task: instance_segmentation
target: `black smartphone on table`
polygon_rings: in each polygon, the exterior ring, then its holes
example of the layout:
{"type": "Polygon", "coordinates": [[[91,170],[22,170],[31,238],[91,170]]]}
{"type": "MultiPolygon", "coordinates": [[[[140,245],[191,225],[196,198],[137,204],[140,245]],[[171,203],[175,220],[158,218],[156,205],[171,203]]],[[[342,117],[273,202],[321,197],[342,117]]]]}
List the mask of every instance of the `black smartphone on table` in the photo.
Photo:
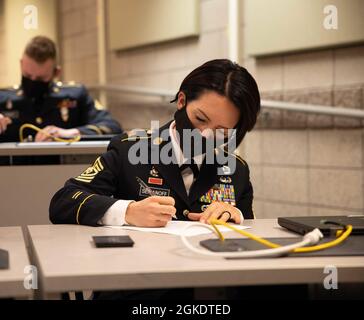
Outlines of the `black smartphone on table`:
{"type": "Polygon", "coordinates": [[[118,247],[133,247],[134,243],[134,241],[128,235],[124,235],[122,236],[93,236],[93,240],[97,248],[118,247]]]}

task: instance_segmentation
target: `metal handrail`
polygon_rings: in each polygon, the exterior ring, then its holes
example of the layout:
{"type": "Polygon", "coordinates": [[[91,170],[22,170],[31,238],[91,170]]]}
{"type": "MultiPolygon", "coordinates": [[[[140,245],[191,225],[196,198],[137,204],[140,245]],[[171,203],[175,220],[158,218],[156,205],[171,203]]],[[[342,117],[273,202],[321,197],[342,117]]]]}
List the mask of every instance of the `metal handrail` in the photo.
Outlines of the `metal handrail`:
{"type": "Polygon", "coordinates": [[[163,99],[163,100],[170,99],[175,96],[176,92],[174,92],[167,90],[156,89],[139,87],[126,86],[116,85],[91,85],[93,86],[88,86],[88,89],[93,91],[95,90],[102,91],[106,91],[122,93],[131,94],[138,94],[146,96],[150,96],[159,97],[163,99]]]}
{"type": "MultiPolygon", "coordinates": [[[[336,107],[330,106],[295,103],[282,101],[262,100],[261,105],[262,109],[273,110],[282,110],[292,112],[299,112],[322,115],[327,115],[352,118],[360,118],[364,119],[364,110],[353,108],[336,107]]],[[[129,94],[135,94],[147,96],[152,96],[161,98],[164,101],[169,101],[174,98],[176,92],[165,90],[147,88],[116,85],[93,85],[88,87],[91,91],[114,92],[129,94]]]]}
{"type": "Polygon", "coordinates": [[[271,109],[299,112],[315,114],[324,115],[328,115],[341,117],[358,118],[364,118],[364,111],[362,110],[350,108],[338,107],[327,106],[296,103],[286,102],[282,101],[278,101],[262,100],[261,103],[262,108],[271,109]]]}

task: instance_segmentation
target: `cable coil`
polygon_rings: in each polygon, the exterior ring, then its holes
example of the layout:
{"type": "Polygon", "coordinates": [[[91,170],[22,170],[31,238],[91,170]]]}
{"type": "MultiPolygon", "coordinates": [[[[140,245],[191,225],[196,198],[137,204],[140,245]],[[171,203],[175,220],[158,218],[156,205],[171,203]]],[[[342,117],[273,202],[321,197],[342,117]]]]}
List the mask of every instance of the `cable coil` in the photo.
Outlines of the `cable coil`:
{"type": "Polygon", "coordinates": [[[338,245],[348,238],[352,231],[353,226],[349,225],[345,226],[344,230],[339,230],[337,237],[335,240],[319,245],[316,244],[323,238],[323,235],[319,229],[315,229],[303,236],[302,241],[288,245],[282,246],[273,242],[237,228],[229,224],[214,218],[211,222],[211,226],[209,225],[198,223],[192,223],[186,227],[181,236],[181,240],[188,249],[198,254],[220,257],[231,258],[248,258],[271,257],[277,257],[289,254],[290,253],[297,253],[312,252],[327,249],[338,245]],[[212,252],[195,247],[188,241],[185,235],[187,230],[197,226],[206,228],[215,232],[221,241],[225,241],[225,239],[221,232],[216,225],[222,225],[250,239],[260,243],[269,248],[270,249],[265,249],[241,252],[212,252]]]}
{"type": "Polygon", "coordinates": [[[80,141],[81,137],[80,135],[77,136],[73,138],[68,139],[64,139],[53,136],[42,129],[32,124],[24,124],[20,127],[19,132],[19,136],[20,142],[24,142],[25,141],[23,133],[26,128],[35,130],[36,132],[40,132],[44,134],[48,137],[57,142],[62,142],[71,143],[80,141]]]}

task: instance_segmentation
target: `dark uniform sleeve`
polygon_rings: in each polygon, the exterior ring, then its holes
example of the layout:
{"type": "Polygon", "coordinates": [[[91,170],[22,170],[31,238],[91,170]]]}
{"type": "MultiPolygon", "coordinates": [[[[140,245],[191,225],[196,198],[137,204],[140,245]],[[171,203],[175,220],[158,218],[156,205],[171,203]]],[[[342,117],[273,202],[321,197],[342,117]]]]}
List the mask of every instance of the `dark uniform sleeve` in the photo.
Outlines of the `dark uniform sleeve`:
{"type": "Polygon", "coordinates": [[[12,120],[12,123],[7,127],[6,131],[0,134],[0,143],[7,142],[15,142],[19,141],[19,130],[21,123],[19,119],[20,118],[19,111],[13,107],[13,100],[20,100],[20,97],[17,96],[17,90],[12,88],[8,88],[6,89],[0,89],[0,112],[3,116],[8,117],[12,120]],[[10,107],[6,106],[10,103],[10,107]]]}
{"type": "Polygon", "coordinates": [[[243,181],[243,186],[244,186],[242,194],[239,199],[238,199],[236,204],[238,209],[242,212],[244,219],[253,219],[255,218],[252,205],[253,205],[253,189],[252,185],[250,181],[250,173],[249,168],[245,161],[244,162],[244,173],[242,181],[243,181]]]}
{"type": "Polygon", "coordinates": [[[82,112],[83,123],[86,124],[77,128],[82,135],[109,134],[118,134],[122,132],[122,130],[118,122],[114,120],[108,111],[104,110],[98,110],[95,105],[95,102],[92,98],[87,91],[85,87],[82,87],[82,92],[81,97],[79,102],[82,112]]]}
{"type": "Polygon", "coordinates": [[[49,210],[51,222],[55,224],[80,224],[84,225],[97,226],[100,220],[106,212],[117,200],[112,197],[117,187],[117,177],[121,166],[119,152],[117,148],[110,145],[107,152],[97,159],[94,164],[77,177],[67,181],[64,187],[57,192],[53,197],[51,201],[49,210]]]}

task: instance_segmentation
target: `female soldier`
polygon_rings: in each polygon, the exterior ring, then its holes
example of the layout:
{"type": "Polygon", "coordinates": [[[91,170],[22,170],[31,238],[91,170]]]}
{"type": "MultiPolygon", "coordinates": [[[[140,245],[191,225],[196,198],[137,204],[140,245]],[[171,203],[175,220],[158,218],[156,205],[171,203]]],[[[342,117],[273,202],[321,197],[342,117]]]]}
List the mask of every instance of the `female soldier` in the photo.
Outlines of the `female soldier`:
{"type": "Polygon", "coordinates": [[[97,159],[94,164],[80,175],[67,181],[64,187],[55,194],[50,205],[50,218],[53,223],[81,224],[94,226],[101,225],[120,225],[127,224],[137,226],[157,227],[164,226],[172,219],[201,221],[206,223],[215,218],[240,224],[245,219],[254,219],[252,207],[253,191],[249,176],[249,170],[245,161],[233,154],[232,147],[239,145],[247,132],[254,128],[260,108],[260,96],[256,82],[246,69],[228,60],[220,59],[210,61],[192,71],[183,81],[173,103],[177,101],[177,110],[173,121],[154,131],[140,131],[114,138],[110,144],[106,153],[97,159]],[[197,131],[197,135],[184,134],[189,130],[197,131]]]}

